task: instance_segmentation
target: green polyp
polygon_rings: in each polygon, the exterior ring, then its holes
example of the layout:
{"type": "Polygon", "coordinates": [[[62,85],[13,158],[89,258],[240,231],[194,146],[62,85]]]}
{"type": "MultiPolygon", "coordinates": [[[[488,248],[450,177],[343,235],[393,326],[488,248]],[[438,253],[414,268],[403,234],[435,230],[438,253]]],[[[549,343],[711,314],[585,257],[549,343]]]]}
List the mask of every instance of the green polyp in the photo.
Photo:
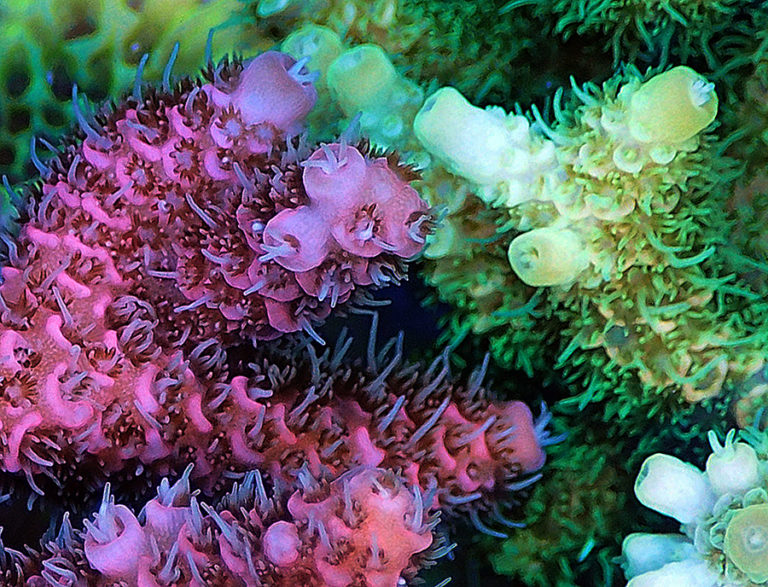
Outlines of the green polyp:
{"type": "Polygon", "coordinates": [[[535,229],[517,236],[510,244],[508,251],[508,257],[511,267],[522,281],[528,285],[538,287],[560,285],[572,282],[586,266],[581,251],[583,247],[579,237],[573,231],[546,227],[535,229]]]}
{"type": "Polygon", "coordinates": [[[768,503],[750,506],[736,512],[731,519],[726,530],[724,544],[724,551],[729,560],[752,581],[756,583],[762,583],[768,580],[768,503]]]}
{"type": "Polygon", "coordinates": [[[447,222],[427,238],[427,246],[424,252],[425,257],[432,259],[440,258],[448,255],[456,251],[457,238],[458,236],[455,227],[450,223],[447,222]]]}
{"type": "Polygon", "coordinates": [[[340,37],[332,30],[323,26],[312,24],[308,24],[290,34],[282,43],[281,50],[298,60],[305,57],[311,58],[307,64],[309,70],[316,70],[321,72],[322,79],[324,79],[329,65],[341,54],[343,47],[340,37]]]}
{"type": "Polygon", "coordinates": [[[636,140],[647,143],[674,144],[683,142],[693,137],[712,123],[717,115],[718,101],[713,85],[702,76],[690,68],[683,66],[679,66],[655,76],[641,85],[631,98],[629,108],[629,128],[632,135],[636,140]]]}
{"type": "Polygon", "coordinates": [[[330,64],[327,74],[327,84],[339,106],[347,116],[353,116],[358,112],[377,108],[382,97],[388,95],[391,88],[397,79],[397,74],[390,60],[380,47],[367,43],[348,50],[343,53],[330,64]]]}
{"type": "Polygon", "coordinates": [[[268,17],[279,13],[285,9],[290,4],[292,0],[260,0],[257,5],[256,12],[258,16],[264,17],[268,17]]]}

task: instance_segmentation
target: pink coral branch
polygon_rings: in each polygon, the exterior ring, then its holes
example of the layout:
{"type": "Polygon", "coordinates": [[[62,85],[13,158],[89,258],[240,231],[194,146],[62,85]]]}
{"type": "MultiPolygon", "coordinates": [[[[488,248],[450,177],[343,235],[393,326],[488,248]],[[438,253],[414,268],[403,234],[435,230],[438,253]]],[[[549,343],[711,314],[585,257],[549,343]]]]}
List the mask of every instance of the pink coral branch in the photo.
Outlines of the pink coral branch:
{"type": "Polygon", "coordinates": [[[143,587],[213,587],[217,586],[324,587],[398,587],[415,576],[421,562],[442,555],[447,549],[431,535],[438,518],[425,511],[417,493],[390,471],[366,467],[353,470],[327,484],[304,476],[304,487],[268,497],[261,475],[253,472],[213,507],[199,502],[189,488],[188,472],[172,487],[164,480],[156,498],[148,502],[138,517],[124,505],[116,505],[107,488],[99,512],[85,522],[85,530],[74,530],[66,518],[56,540],[44,544],[42,552],[6,552],[6,579],[27,585],[49,583],[81,587],[104,587],[118,583],[143,587]]]}

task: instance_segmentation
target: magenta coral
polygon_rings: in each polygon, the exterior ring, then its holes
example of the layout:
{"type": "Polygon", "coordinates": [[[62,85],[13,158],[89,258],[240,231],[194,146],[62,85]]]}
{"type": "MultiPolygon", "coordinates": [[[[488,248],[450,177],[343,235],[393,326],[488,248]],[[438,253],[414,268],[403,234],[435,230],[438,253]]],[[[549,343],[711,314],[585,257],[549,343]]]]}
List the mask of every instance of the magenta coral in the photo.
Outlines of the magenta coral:
{"type": "Polygon", "coordinates": [[[525,404],[492,400],[482,386],[482,368],[463,386],[451,380],[445,355],[426,368],[404,363],[400,338],[377,355],[370,342],[367,366],[345,358],[348,340],[317,357],[314,347],[293,342],[250,345],[301,329],[317,340],[313,325],[366,286],[396,282],[404,276],[404,261],[420,251],[434,221],[431,212],[408,183],[414,173],[391,155],[379,156],[343,140],[311,149],[296,134],[315,99],[310,77],[294,60],[272,51],[249,61],[209,67],[206,83],[183,79],[174,90],[137,92],[108,114],[91,117],[75,106],[82,133],[46,169],[38,160],[43,180],[30,192],[18,238],[3,237],[8,259],[0,286],[0,470],[24,474],[38,494],[54,484],[63,495],[91,490],[106,480],[154,479],[195,465],[191,477],[205,493],[219,493],[258,468],[280,491],[294,494],[274,521],[263,502],[251,517],[236,507],[206,510],[205,522],[193,498],[176,508],[175,491],[165,487],[139,518],[108,500],[71,556],[86,556],[71,569],[63,553],[42,564],[41,578],[56,572],[76,585],[92,569],[112,582],[143,585],[204,584],[221,568],[224,584],[323,585],[388,585],[416,571],[409,559],[432,543],[424,516],[436,509],[467,514],[479,529],[492,532],[483,520],[509,524],[497,507],[536,480],[544,459],[546,413],[536,423],[525,404]],[[371,524],[349,518],[351,494],[371,524]],[[237,361],[234,345],[248,346],[248,360],[237,361]],[[131,560],[114,555],[117,550],[142,553],[131,560]]]}
{"type": "Polygon", "coordinates": [[[110,258],[85,248],[72,235],[62,240],[28,227],[33,273],[4,268],[6,280],[0,288],[8,316],[20,329],[6,329],[0,338],[3,355],[0,367],[6,390],[0,401],[0,454],[5,471],[23,471],[34,485],[34,477],[42,472],[59,484],[82,484],[83,471],[95,485],[105,476],[143,468],[159,476],[195,462],[195,475],[209,490],[256,467],[294,487],[304,462],[314,476],[331,480],[357,464],[398,469],[424,492],[434,491],[436,505],[473,514],[537,477],[524,478],[543,465],[544,423],[534,424],[530,411],[522,402],[489,402],[476,374],[465,388],[450,381],[446,359],[420,374],[419,366],[401,364],[401,348],[395,344],[392,357],[374,359],[367,369],[343,359],[348,344],[317,358],[313,349],[297,351],[274,344],[251,352],[249,366],[230,376],[226,354],[214,340],[204,341],[186,355],[180,348],[166,353],[154,335],[157,319],[150,304],[119,291],[126,286],[111,275],[110,258]],[[62,291],[82,292],[64,305],[62,291]],[[82,286],[86,276],[100,276],[96,285],[82,286]]]}
{"type": "Polygon", "coordinates": [[[408,488],[390,471],[364,467],[353,470],[328,484],[305,478],[306,486],[283,495],[268,496],[261,477],[253,473],[214,507],[199,503],[190,490],[186,473],[173,487],[164,480],[156,498],[148,502],[138,517],[124,505],[116,505],[107,490],[98,513],[85,522],[85,531],[73,530],[67,518],[56,540],[45,544],[42,553],[7,553],[13,564],[4,563],[6,584],[16,583],[30,587],[49,584],[77,587],[104,587],[118,584],[142,587],[186,586],[191,587],[242,586],[263,587],[395,587],[414,577],[421,561],[442,555],[447,549],[436,544],[431,532],[438,520],[425,509],[417,488],[408,488]]]}
{"type": "Polygon", "coordinates": [[[324,145],[313,152],[297,135],[316,98],[311,76],[289,56],[271,51],[246,62],[223,63],[207,71],[208,83],[182,80],[173,91],[139,90],[111,112],[89,120],[74,102],[85,139],[66,148],[48,169],[42,169],[43,183],[32,192],[25,226],[57,235],[73,234],[86,247],[98,249],[112,258],[115,270],[130,292],[153,306],[166,349],[184,345],[187,350],[213,336],[226,345],[248,339],[267,339],[302,329],[315,336],[313,326],[362,286],[398,282],[403,276],[403,260],[419,253],[434,221],[424,202],[408,184],[402,168],[345,143],[324,145]]]}

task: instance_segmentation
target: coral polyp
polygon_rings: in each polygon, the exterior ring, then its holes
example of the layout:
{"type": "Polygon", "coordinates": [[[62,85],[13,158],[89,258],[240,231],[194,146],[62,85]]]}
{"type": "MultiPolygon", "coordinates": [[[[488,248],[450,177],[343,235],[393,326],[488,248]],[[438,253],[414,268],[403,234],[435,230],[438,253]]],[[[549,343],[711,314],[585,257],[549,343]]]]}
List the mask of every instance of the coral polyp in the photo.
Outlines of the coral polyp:
{"type": "Polygon", "coordinates": [[[723,544],[725,551],[735,567],[739,569],[752,582],[758,584],[768,582],[768,504],[761,504],[748,506],[734,514],[727,525],[723,544]]]}
{"type": "Polygon", "coordinates": [[[638,476],[635,492],[641,503],[682,522],[681,535],[632,534],[625,539],[623,548],[625,569],[631,587],[659,584],[692,584],[704,586],[744,587],[768,583],[768,494],[765,487],[766,441],[765,433],[752,429],[743,434],[746,442],[735,440],[735,431],[729,432],[722,446],[713,432],[708,435],[713,452],[707,460],[705,472],[670,455],[654,454],[646,460],[638,476]],[[654,476],[657,482],[648,482],[649,476],[654,476]]]}
{"type": "MultiPolygon", "coordinates": [[[[629,68],[601,86],[574,87],[568,103],[561,90],[555,94],[554,121],[550,128],[535,107],[529,115],[473,106],[449,87],[436,91],[416,117],[413,130],[424,147],[464,188],[444,191],[468,202],[477,198],[498,209],[491,234],[480,240],[454,241],[455,253],[447,245],[426,255],[435,260],[482,250],[501,267],[507,259],[511,275],[505,278],[505,294],[482,313],[492,316],[492,347],[499,358],[519,356],[506,329],[517,330],[540,315],[542,328],[551,328],[554,317],[561,325],[555,365],[563,365],[569,376],[592,382],[582,401],[615,397],[618,414],[628,415],[636,401],[652,404],[663,415],[687,402],[701,402],[734,388],[744,396],[759,385],[755,378],[764,362],[764,321],[745,304],[759,295],[745,281],[734,282],[725,256],[715,255],[723,241],[722,231],[731,221],[724,210],[728,191],[736,177],[735,163],[717,154],[718,139],[711,131],[719,103],[712,83],[688,67],[680,66],[646,77],[629,68]],[[602,383],[594,378],[597,364],[607,377],[602,383]]],[[[461,207],[435,190],[424,190],[433,203],[448,205],[447,223],[454,235],[468,232],[461,224],[474,224],[461,207]]],[[[433,280],[441,290],[453,287],[443,264],[433,280]]],[[[463,284],[472,266],[457,262],[451,278],[463,284]]],[[[426,171],[426,183],[439,172],[426,171]]]]}
{"type": "Polygon", "coordinates": [[[267,492],[264,479],[257,473],[251,474],[214,505],[199,501],[189,484],[187,473],[172,486],[164,479],[154,499],[148,501],[138,516],[126,506],[116,504],[107,487],[99,511],[78,530],[66,517],[56,539],[43,543],[40,551],[14,552],[4,555],[13,563],[5,565],[5,584],[35,585],[46,581],[78,587],[122,584],[156,586],[186,585],[193,587],[220,585],[338,587],[357,585],[380,587],[399,585],[413,578],[423,561],[440,556],[448,550],[431,534],[437,520],[416,490],[404,484],[392,472],[363,466],[327,484],[307,476],[301,490],[267,492]]]}
{"type": "Polygon", "coordinates": [[[312,149],[296,136],[316,97],[311,76],[288,56],[270,51],[249,62],[223,63],[208,70],[209,82],[181,81],[174,91],[137,90],[121,108],[91,120],[75,105],[85,140],[64,147],[64,152],[43,171],[43,182],[31,192],[25,228],[78,235],[83,244],[111,251],[120,277],[132,283],[131,291],[152,304],[170,344],[178,346],[208,339],[215,333],[222,342],[273,338],[281,333],[303,329],[309,331],[337,305],[347,301],[357,287],[396,282],[403,277],[403,260],[417,253],[432,223],[426,206],[385,158],[362,152],[347,144],[312,149]],[[346,200],[317,202],[323,189],[346,190],[346,200]],[[348,169],[355,162],[356,184],[335,173],[334,164],[348,169]],[[296,234],[297,223],[322,228],[322,232],[296,234]],[[380,243],[373,249],[359,248],[369,241],[380,243]],[[372,200],[368,194],[375,183],[379,192],[372,200]],[[373,217],[370,221],[358,219],[362,210],[373,217]],[[367,228],[354,228],[360,221],[373,223],[367,228]]]}

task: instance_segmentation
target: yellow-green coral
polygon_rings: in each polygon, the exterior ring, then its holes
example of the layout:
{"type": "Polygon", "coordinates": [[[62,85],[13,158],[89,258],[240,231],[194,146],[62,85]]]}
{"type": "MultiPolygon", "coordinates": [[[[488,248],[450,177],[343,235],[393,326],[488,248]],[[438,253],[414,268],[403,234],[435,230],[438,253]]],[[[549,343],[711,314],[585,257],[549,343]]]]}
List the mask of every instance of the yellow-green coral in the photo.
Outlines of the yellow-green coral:
{"type": "Polygon", "coordinates": [[[523,282],[530,286],[538,287],[570,284],[575,280],[588,263],[584,250],[584,244],[576,233],[570,230],[553,227],[541,227],[522,233],[513,239],[508,250],[508,256],[512,269],[523,282]]]}
{"type": "Polygon", "coordinates": [[[689,140],[706,128],[715,120],[718,108],[718,98],[714,91],[714,85],[689,67],[679,66],[655,76],[642,84],[632,95],[629,102],[627,126],[633,138],[644,143],[652,143],[657,146],[679,144],[689,140]]]}
{"type": "Polygon", "coordinates": [[[768,582],[768,504],[756,504],[737,511],[729,521],[725,531],[725,535],[723,543],[724,551],[735,567],[745,574],[750,581],[758,584],[768,582]]]}
{"type": "MultiPolygon", "coordinates": [[[[423,145],[452,172],[461,174],[471,157],[480,161],[487,152],[492,163],[487,174],[466,173],[466,188],[508,215],[506,221],[498,219],[495,263],[502,263],[501,251],[509,247],[511,277],[505,278],[507,291],[521,291],[512,274],[539,290],[531,312],[522,313],[526,322],[543,315],[548,324],[560,324],[555,362],[580,389],[578,402],[614,399],[605,407],[624,419],[638,403],[661,415],[684,408],[680,400],[699,402],[728,390],[735,397],[752,393],[761,383],[754,378],[764,365],[768,340],[765,313],[756,310],[757,294],[746,281],[735,282],[726,239],[730,219],[724,206],[728,190],[736,176],[734,164],[719,154],[716,136],[709,131],[718,103],[710,83],[691,69],[680,66],[648,78],[631,69],[600,86],[574,87],[569,104],[563,105],[561,91],[555,95],[555,123],[549,128],[535,109],[525,124],[514,122],[522,116],[477,109],[448,94],[446,110],[466,111],[472,115],[450,117],[457,122],[446,129],[430,124],[430,99],[416,119],[416,131],[423,145]],[[452,152],[450,147],[490,123],[498,130],[486,143],[473,136],[474,149],[452,152]]],[[[507,357],[510,341],[503,329],[518,330],[520,315],[498,297],[499,306],[484,313],[497,317],[488,333],[497,358],[507,357]],[[506,327],[498,320],[507,315],[506,327]]],[[[446,218],[455,236],[464,220],[452,210],[446,218]]],[[[471,264],[457,267],[453,277],[458,285],[471,270],[471,264]]],[[[449,257],[444,240],[439,253],[449,257]]]]}
{"type": "Polygon", "coordinates": [[[765,433],[752,428],[741,436],[748,442],[735,442],[735,431],[730,431],[722,446],[714,432],[708,434],[713,453],[707,458],[706,472],[669,454],[653,454],[647,458],[638,475],[635,490],[637,498],[644,505],[681,522],[680,534],[632,534],[624,540],[623,559],[629,587],[663,584],[675,585],[686,584],[708,587],[723,585],[731,587],[754,587],[768,584],[768,494],[766,487],[765,433]]]}
{"type": "Polygon", "coordinates": [[[351,48],[339,55],[328,67],[326,80],[332,96],[344,114],[350,119],[360,112],[361,130],[375,145],[387,148],[404,146],[403,136],[410,136],[410,128],[413,118],[423,99],[423,92],[417,85],[398,74],[389,58],[379,46],[371,44],[363,44],[351,48]]]}

